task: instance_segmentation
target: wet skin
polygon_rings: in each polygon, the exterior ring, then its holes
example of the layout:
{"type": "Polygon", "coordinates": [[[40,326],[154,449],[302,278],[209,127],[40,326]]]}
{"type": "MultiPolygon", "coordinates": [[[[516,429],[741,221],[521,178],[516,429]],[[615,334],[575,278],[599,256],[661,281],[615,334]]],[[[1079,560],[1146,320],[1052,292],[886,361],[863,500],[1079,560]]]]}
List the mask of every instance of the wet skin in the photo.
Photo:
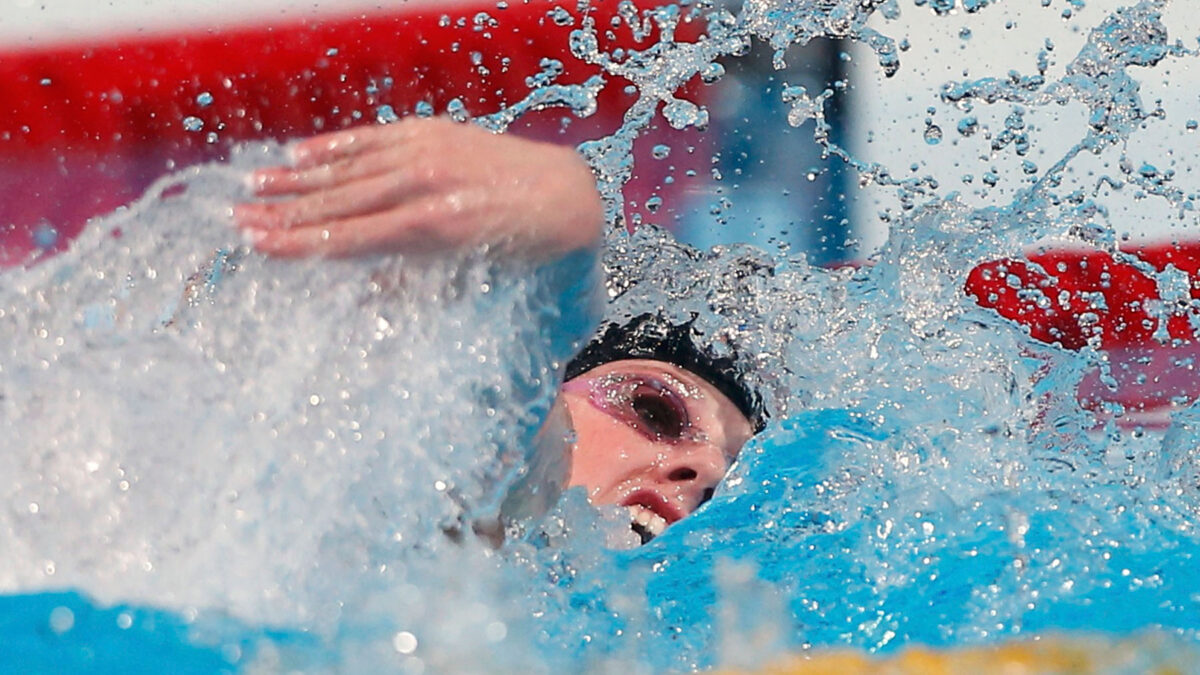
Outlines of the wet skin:
{"type": "Polygon", "coordinates": [[[628,506],[634,530],[646,541],[706,502],[753,431],[750,422],[727,397],[699,376],[672,364],[650,360],[622,360],[601,365],[564,384],[561,393],[576,432],[569,486],[584,486],[592,503],[628,506]]]}
{"type": "MultiPolygon", "coordinates": [[[[233,221],[257,252],[276,257],[354,257],[388,252],[453,251],[488,245],[498,255],[545,260],[600,244],[605,223],[604,208],[589,166],[572,149],[488,132],[474,125],[410,118],[395,124],[363,127],[321,135],[294,145],[289,165],[260,169],[248,177],[256,199],[234,207],[233,221]]],[[[751,432],[751,424],[721,392],[690,372],[663,362],[628,360],[602,365],[564,385],[562,399],[573,419],[577,439],[569,484],[586,488],[592,503],[629,505],[635,529],[646,539],[696,509],[712,491],[751,432]]]]}

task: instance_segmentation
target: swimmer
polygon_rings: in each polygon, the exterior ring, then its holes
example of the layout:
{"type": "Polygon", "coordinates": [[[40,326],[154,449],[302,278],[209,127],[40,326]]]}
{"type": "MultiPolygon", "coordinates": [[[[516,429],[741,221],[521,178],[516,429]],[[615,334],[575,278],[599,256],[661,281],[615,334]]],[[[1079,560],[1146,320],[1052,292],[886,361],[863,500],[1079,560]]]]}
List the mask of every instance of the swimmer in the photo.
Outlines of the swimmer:
{"type": "MultiPolygon", "coordinates": [[[[490,244],[507,255],[549,259],[599,245],[604,224],[603,206],[588,165],[570,148],[492,133],[473,125],[412,118],[392,125],[368,127],[314,137],[295,146],[292,166],[261,169],[250,176],[256,196],[270,200],[237,205],[234,221],[258,252],[279,257],[349,257],[387,252],[444,252],[490,244]]],[[[675,325],[655,315],[607,323],[567,366],[560,397],[576,432],[568,485],[583,487],[592,503],[628,507],[632,527],[645,543],[709,499],[744,443],[763,426],[764,414],[760,399],[740,375],[732,358],[714,359],[696,342],[690,324],[675,325]]]]}
{"type": "Polygon", "coordinates": [[[643,315],[623,324],[609,324],[568,364],[560,395],[573,423],[576,439],[568,485],[585,487],[594,504],[618,504],[629,508],[634,530],[645,542],[707,501],[746,441],[763,426],[761,402],[740,377],[733,359],[714,359],[695,344],[689,324],[673,325],[656,315],[643,315]]]}

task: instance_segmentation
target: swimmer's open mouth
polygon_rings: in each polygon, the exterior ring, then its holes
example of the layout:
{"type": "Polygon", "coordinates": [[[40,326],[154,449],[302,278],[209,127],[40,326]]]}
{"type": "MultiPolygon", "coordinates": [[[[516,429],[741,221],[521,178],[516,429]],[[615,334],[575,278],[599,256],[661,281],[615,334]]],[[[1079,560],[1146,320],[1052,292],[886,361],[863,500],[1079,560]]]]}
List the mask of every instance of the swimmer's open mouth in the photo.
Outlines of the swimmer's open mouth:
{"type": "Polygon", "coordinates": [[[621,503],[628,508],[631,519],[631,529],[640,537],[642,545],[647,543],[662,533],[669,525],[678,520],[683,516],[676,507],[668,502],[666,498],[651,491],[644,490],[633,493],[621,503]]]}
{"type": "Polygon", "coordinates": [[[665,519],[652,511],[637,505],[628,507],[632,521],[631,528],[641,539],[641,544],[646,544],[664,531],[668,524],[665,519]]]}

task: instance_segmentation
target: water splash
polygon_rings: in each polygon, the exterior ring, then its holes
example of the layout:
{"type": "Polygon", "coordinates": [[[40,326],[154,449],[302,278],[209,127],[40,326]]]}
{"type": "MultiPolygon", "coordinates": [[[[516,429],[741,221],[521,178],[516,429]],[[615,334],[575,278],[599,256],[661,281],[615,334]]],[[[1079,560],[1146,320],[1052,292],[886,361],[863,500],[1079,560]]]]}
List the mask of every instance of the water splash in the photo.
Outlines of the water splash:
{"type": "MultiPolygon", "coordinates": [[[[208,167],[170,178],[130,210],[98,222],[70,253],[34,268],[7,273],[0,293],[2,410],[7,431],[0,524],[4,590],[80,588],[102,602],[141,602],[220,626],[210,642],[244,650],[229,662],[272,669],[573,671],[585,667],[647,671],[761,663],[781,650],[846,645],[882,652],[910,644],[959,645],[1074,628],[1129,635],[1150,626],[1193,646],[1196,639],[1196,411],[1181,412],[1166,437],[1120,434],[1074,400],[1078,380],[1103,356],[1092,346],[1079,355],[1039,343],[961,294],[967,270],[1051,235],[1115,247],[1098,185],[1129,184],[1188,213],[1192,199],[1162,170],[1130,161],[1084,190],[1064,188],[1070,167],[1082,156],[1122,149],[1159,113],[1142,101],[1133,71],[1195,54],[1168,37],[1159,2],[1146,0],[1100,22],[1060,79],[1016,74],[947,84],[942,103],[956,109],[1002,104],[1017,106],[991,144],[1026,159],[1039,147],[1024,121],[1027,110],[1077,103],[1089,111],[1075,147],[1031,176],[1013,200],[973,209],[930,177],[906,177],[831,143],[824,108],[831,94],[785,89],[792,125],[813,121],[814,141],[868,182],[894,186],[903,205],[884,248],[862,269],[828,270],[742,245],[695,251],[653,226],[627,236],[614,228],[604,262],[612,317],[669,307],[708,338],[713,348],[748,360],[776,420],[749,448],[717,496],[701,511],[635,552],[609,550],[625,524],[569,491],[542,524],[498,551],[464,531],[520,464],[553,394],[557,367],[587,323],[563,309],[588,305],[584,282],[563,293],[554,270],[500,269],[484,255],[446,261],[284,264],[249,255],[224,224],[245,168],[279,159],[276,149],[249,148],[229,167],[208,167]],[[259,634],[265,624],[310,640],[259,634]]],[[[603,53],[591,15],[555,9],[551,20],[578,23],[571,50],[605,74],[582,85],[558,85],[553,61],[530,79],[530,97],[478,122],[501,130],[526,111],[557,105],[587,115],[605,78],[626,78],[639,94],[616,134],[581,147],[597,171],[614,216],[637,136],[660,112],[672,126],[704,126],[706,110],[676,93],[690,79],[719,80],[719,63],[761,40],[784,62],[788,46],[838,37],[866,44],[887,76],[899,69],[898,42],[867,24],[901,11],[895,1],[749,1],[737,12],[701,3],[640,11],[625,2],[619,18],[635,35],[659,37],[645,49],[603,53]],[[695,44],[674,41],[677,23],[704,20],[709,31],[695,44]]],[[[1172,273],[1147,270],[1167,295],[1187,304],[1186,285],[1172,273]]],[[[931,2],[935,14],[991,11],[990,2],[931,2]]]]}

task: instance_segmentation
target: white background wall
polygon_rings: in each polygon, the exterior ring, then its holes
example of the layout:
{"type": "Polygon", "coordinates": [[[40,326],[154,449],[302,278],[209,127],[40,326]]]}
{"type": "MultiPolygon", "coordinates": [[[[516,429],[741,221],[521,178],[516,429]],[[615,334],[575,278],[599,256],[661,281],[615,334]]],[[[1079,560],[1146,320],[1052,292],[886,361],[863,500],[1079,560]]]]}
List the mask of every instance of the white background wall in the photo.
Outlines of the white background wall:
{"type": "Polygon", "coordinates": [[[23,43],[36,44],[111,33],[148,33],[271,19],[289,18],[294,19],[325,14],[342,14],[433,5],[451,5],[473,0],[0,0],[0,39],[7,49],[23,43]]]}
{"type": "MultiPolygon", "coordinates": [[[[908,166],[917,161],[919,175],[932,174],[940,180],[942,195],[956,191],[971,205],[1007,205],[1016,189],[1023,186],[1020,160],[1010,148],[994,154],[982,131],[967,139],[955,130],[964,113],[940,102],[938,94],[943,83],[994,76],[1003,78],[1011,69],[1026,75],[1036,74],[1036,56],[1048,39],[1054,44],[1047,79],[1058,79],[1085,43],[1088,31],[1119,7],[1135,4],[1136,0],[1087,0],[1085,8],[1073,10],[1070,20],[1062,18],[1068,0],[1053,0],[1044,9],[1040,0],[1004,0],[971,15],[936,16],[930,9],[914,7],[911,0],[901,0],[901,17],[889,22],[877,14],[872,23],[879,30],[898,39],[907,37],[912,47],[901,55],[902,71],[889,80],[881,76],[868,49],[853,50],[857,147],[859,156],[886,164],[899,176],[913,175],[908,166]],[[940,144],[930,147],[923,140],[929,108],[934,107],[933,120],[945,134],[940,144]],[[997,188],[984,190],[980,176],[994,167],[1004,179],[997,188]],[[972,183],[963,182],[965,174],[975,177],[972,183]]],[[[1149,122],[1130,148],[1117,148],[1100,158],[1081,157],[1067,179],[1090,191],[1100,174],[1119,175],[1115,163],[1123,150],[1136,167],[1143,162],[1177,170],[1176,184],[1189,192],[1200,193],[1200,132],[1187,132],[1187,121],[1200,119],[1200,59],[1167,60],[1154,69],[1132,68],[1133,75],[1142,81],[1142,100],[1151,110],[1160,99],[1167,116],[1149,122]]],[[[1195,213],[1181,222],[1161,200],[1135,200],[1131,189],[1108,197],[1113,225],[1134,235],[1159,239],[1176,236],[1200,239],[1195,213]]],[[[1035,145],[1028,158],[1045,170],[1085,134],[1083,105],[1039,109],[1026,116],[1035,145]]],[[[1195,0],[1175,0],[1163,17],[1172,38],[1195,50],[1200,32],[1200,4],[1195,0]]],[[[891,190],[872,188],[860,201],[858,222],[872,227],[874,241],[881,236],[875,212],[897,206],[891,190]]],[[[1004,103],[989,106],[978,103],[972,114],[997,131],[1013,105],[1004,103]]]]}

